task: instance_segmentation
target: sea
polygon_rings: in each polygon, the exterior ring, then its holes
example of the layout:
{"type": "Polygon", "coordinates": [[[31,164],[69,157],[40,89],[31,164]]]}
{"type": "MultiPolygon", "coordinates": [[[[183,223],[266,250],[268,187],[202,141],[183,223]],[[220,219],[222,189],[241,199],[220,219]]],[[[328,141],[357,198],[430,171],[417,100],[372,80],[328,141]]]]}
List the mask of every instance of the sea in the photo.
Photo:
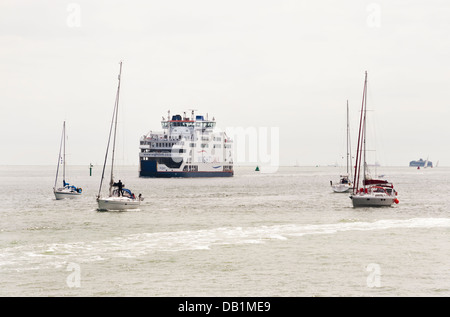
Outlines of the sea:
{"type": "Polygon", "coordinates": [[[405,167],[380,167],[378,172],[393,183],[398,193],[399,203],[389,207],[367,208],[353,208],[348,193],[333,193],[329,181],[336,182],[343,171],[342,167],[280,167],[274,172],[256,171],[254,166],[235,167],[234,178],[177,178],[165,179],[139,178],[137,166],[118,166],[114,175],[136,194],[142,193],[144,200],[139,209],[119,212],[97,211],[96,196],[99,190],[101,166],[94,166],[90,175],[89,166],[70,166],[67,170],[66,181],[83,189],[83,195],[77,200],[55,200],[53,190],[56,170],[55,166],[0,166],[0,296],[5,297],[395,297],[450,297],[450,167],[420,169],[405,167]]]}

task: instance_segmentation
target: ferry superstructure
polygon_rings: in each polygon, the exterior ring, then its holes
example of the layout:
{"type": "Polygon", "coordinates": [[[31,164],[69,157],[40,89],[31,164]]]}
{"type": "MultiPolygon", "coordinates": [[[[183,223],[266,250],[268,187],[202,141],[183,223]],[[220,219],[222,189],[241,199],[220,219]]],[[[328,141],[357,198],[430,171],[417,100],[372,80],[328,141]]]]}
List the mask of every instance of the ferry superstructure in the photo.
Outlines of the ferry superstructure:
{"type": "Polygon", "coordinates": [[[161,123],[163,131],[159,132],[152,131],[141,137],[139,158],[140,166],[139,176],[160,178],[175,177],[230,177],[234,175],[233,166],[232,140],[224,132],[217,129],[215,119],[209,120],[208,116],[196,115],[193,109],[190,117],[177,114],[171,117],[169,110],[167,118],[163,117],[161,123]]]}
{"type": "Polygon", "coordinates": [[[427,159],[425,160],[424,161],[421,157],[419,160],[410,161],[409,166],[412,167],[433,167],[433,163],[427,159]]]}

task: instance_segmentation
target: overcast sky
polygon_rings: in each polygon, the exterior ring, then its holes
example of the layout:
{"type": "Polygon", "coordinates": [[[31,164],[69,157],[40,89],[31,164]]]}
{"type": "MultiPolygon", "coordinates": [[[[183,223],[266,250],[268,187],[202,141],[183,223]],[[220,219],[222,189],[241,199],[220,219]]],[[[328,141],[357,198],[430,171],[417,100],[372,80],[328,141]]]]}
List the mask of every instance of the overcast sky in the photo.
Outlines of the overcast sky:
{"type": "Polygon", "coordinates": [[[368,99],[369,117],[376,135],[371,140],[379,162],[384,165],[407,166],[411,159],[427,158],[447,167],[450,163],[450,86],[450,1],[332,1],[268,0],[76,1],[35,1],[1,0],[0,5],[0,164],[56,164],[62,123],[67,120],[69,162],[75,165],[102,164],[117,85],[119,61],[123,60],[120,119],[122,145],[118,152],[124,164],[138,164],[139,138],[150,130],[159,130],[161,117],[194,108],[215,118],[219,127],[279,128],[279,164],[319,165],[344,164],[345,147],[346,101],[349,101],[354,152],[365,70],[369,80],[368,99]]]}

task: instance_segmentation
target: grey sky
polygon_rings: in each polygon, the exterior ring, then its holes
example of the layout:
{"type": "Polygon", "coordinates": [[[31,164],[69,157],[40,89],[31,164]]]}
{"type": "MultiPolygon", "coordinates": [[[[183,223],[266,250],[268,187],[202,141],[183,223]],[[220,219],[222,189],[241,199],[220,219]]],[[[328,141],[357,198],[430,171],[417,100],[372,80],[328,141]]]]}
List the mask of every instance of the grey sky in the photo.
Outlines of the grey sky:
{"type": "Polygon", "coordinates": [[[219,127],[280,127],[280,164],[321,165],[345,162],[339,158],[345,154],[345,105],[348,98],[351,111],[353,152],[356,144],[356,132],[365,70],[369,73],[368,107],[376,135],[377,158],[382,164],[406,166],[410,160],[427,157],[443,166],[450,163],[449,139],[450,61],[450,3],[443,1],[244,1],[185,1],[6,1],[0,3],[0,164],[56,164],[63,119],[67,121],[69,162],[73,164],[102,163],[115,96],[120,59],[124,61],[120,112],[122,146],[119,152],[124,164],[138,164],[138,138],[152,129],[159,130],[161,117],[167,115],[167,110],[180,113],[192,108],[215,117],[219,127]]]}

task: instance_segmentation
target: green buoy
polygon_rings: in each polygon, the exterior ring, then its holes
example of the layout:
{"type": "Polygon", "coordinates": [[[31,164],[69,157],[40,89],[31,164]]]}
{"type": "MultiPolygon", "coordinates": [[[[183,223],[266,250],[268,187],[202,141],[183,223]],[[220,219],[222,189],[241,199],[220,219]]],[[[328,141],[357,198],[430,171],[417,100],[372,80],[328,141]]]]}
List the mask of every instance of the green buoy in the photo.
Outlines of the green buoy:
{"type": "Polygon", "coordinates": [[[260,171],[259,168],[259,166],[257,166],[255,170],[256,171],[260,171]]]}

